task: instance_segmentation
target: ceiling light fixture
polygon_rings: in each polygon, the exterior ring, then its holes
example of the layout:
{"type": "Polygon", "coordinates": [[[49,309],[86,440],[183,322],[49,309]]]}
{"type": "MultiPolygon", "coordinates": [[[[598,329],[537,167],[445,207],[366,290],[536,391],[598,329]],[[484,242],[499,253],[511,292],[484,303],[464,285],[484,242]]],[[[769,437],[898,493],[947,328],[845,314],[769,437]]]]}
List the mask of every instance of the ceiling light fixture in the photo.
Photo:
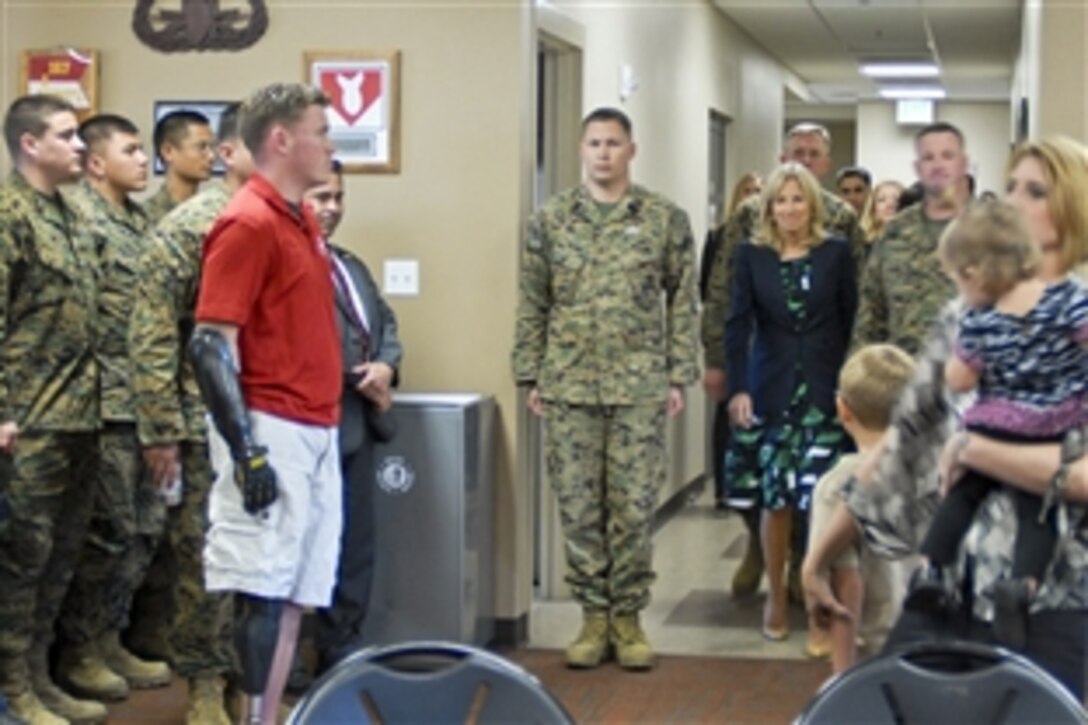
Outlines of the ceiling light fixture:
{"type": "Polygon", "coordinates": [[[860,68],[861,73],[872,78],[920,78],[935,77],[940,75],[940,69],[935,63],[929,62],[875,62],[862,64],[860,68]]]}
{"type": "Polygon", "coordinates": [[[878,93],[881,98],[898,100],[905,99],[922,99],[937,100],[944,99],[947,95],[946,91],[943,87],[937,86],[885,86],[878,89],[878,93]]]}

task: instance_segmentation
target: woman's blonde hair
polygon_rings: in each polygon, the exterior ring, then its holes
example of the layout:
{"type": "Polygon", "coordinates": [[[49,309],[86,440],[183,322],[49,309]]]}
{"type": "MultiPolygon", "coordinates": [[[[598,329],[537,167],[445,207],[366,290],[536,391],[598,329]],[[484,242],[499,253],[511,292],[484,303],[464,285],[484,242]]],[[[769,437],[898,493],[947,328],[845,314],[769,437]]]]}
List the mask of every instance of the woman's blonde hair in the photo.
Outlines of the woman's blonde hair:
{"type": "Polygon", "coordinates": [[[774,202],[784,186],[791,181],[795,181],[799,186],[809,206],[810,214],[809,228],[804,242],[806,246],[811,247],[818,245],[824,241],[824,209],[822,201],[821,188],[817,180],[803,165],[793,162],[788,162],[779,167],[767,180],[760,197],[760,216],[759,223],[753,243],[770,246],[781,252],[783,245],[783,241],[778,231],[773,212],[774,202]]]}
{"type": "Polygon", "coordinates": [[[738,180],[733,189],[728,204],[723,208],[720,223],[725,223],[736,211],[741,204],[747,199],[749,195],[745,194],[745,189],[751,182],[760,182],[760,176],[754,172],[747,172],[738,180]]]}
{"type": "Polygon", "coordinates": [[[892,180],[886,180],[879,183],[873,188],[866,201],[859,223],[867,243],[873,243],[883,232],[885,221],[877,216],[876,209],[877,197],[883,189],[893,187],[897,189],[901,195],[905,188],[900,182],[892,180]]]}
{"type": "Polygon", "coordinates": [[[1015,149],[1010,156],[1007,167],[1007,174],[1011,174],[1018,164],[1028,157],[1036,159],[1043,168],[1043,172],[1050,187],[1049,204],[1053,223],[1060,237],[1062,267],[1068,271],[1088,260],[1088,206],[1085,202],[1085,194],[1088,189],[1088,148],[1078,142],[1066,137],[1056,136],[1041,140],[1026,142],[1015,149]]]}
{"type": "Polygon", "coordinates": [[[978,274],[984,293],[995,299],[1011,289],[1019,282],[1033,277],[1038,270],[1041,254],[1039,246],[1031,237],[1023,217],[1019,210],[1007,203],[999,201],[980,201],[970,205],[942,234],[938,247],[939,258],[946,267],[962,274],[978,274]]]}

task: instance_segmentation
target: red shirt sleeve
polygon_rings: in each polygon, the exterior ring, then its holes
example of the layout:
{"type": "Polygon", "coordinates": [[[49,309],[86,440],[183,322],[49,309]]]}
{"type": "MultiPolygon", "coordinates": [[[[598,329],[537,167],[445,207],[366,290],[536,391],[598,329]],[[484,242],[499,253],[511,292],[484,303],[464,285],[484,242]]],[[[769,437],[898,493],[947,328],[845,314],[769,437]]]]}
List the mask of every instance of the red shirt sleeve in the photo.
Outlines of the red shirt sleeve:
{"type": "Polygon", "coordinates": [[[275,251],[272,234],[265,234],[236,218],[225,218],[215,225],[205,241],[196,316],[198,321],[233,324],[240,327],[245,325],[266,282],[275,251]]]}

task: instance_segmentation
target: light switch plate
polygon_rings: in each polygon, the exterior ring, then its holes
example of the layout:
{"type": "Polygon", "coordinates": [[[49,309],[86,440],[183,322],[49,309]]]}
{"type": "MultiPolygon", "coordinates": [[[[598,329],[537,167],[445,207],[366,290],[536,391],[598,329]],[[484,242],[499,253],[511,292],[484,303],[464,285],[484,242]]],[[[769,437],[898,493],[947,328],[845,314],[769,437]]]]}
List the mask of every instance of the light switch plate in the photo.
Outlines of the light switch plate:
{"type": "Polygon", "coordinates": [[[389,259],[384,261],[383,269],[384,285],[384,294],[391,296],[419,296],[419,260],[399,259],[389,259]]]}

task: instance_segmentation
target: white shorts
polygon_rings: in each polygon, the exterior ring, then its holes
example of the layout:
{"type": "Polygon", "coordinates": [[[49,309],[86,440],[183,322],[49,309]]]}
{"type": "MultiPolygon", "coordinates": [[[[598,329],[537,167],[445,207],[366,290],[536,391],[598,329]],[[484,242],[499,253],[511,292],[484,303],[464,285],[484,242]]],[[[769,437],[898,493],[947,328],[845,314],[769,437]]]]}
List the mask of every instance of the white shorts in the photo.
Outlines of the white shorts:
{"type": "Polygon", "coordinates": [[[324,607],[330,604],[336,580],[342,521],[342,488],[337,429],[302,424],[253,410],[250,415],[256,441],[267,448],[269,463],[277,475],[278,498],[257,517],[246,513],[228,446],[213,425],[209,425],[209,449],[215,479],[209,498],[210,527],[204,551],[205,586],[208,591],[236,591],[271,599],[287,600],[301,606],[324,607]]]}

